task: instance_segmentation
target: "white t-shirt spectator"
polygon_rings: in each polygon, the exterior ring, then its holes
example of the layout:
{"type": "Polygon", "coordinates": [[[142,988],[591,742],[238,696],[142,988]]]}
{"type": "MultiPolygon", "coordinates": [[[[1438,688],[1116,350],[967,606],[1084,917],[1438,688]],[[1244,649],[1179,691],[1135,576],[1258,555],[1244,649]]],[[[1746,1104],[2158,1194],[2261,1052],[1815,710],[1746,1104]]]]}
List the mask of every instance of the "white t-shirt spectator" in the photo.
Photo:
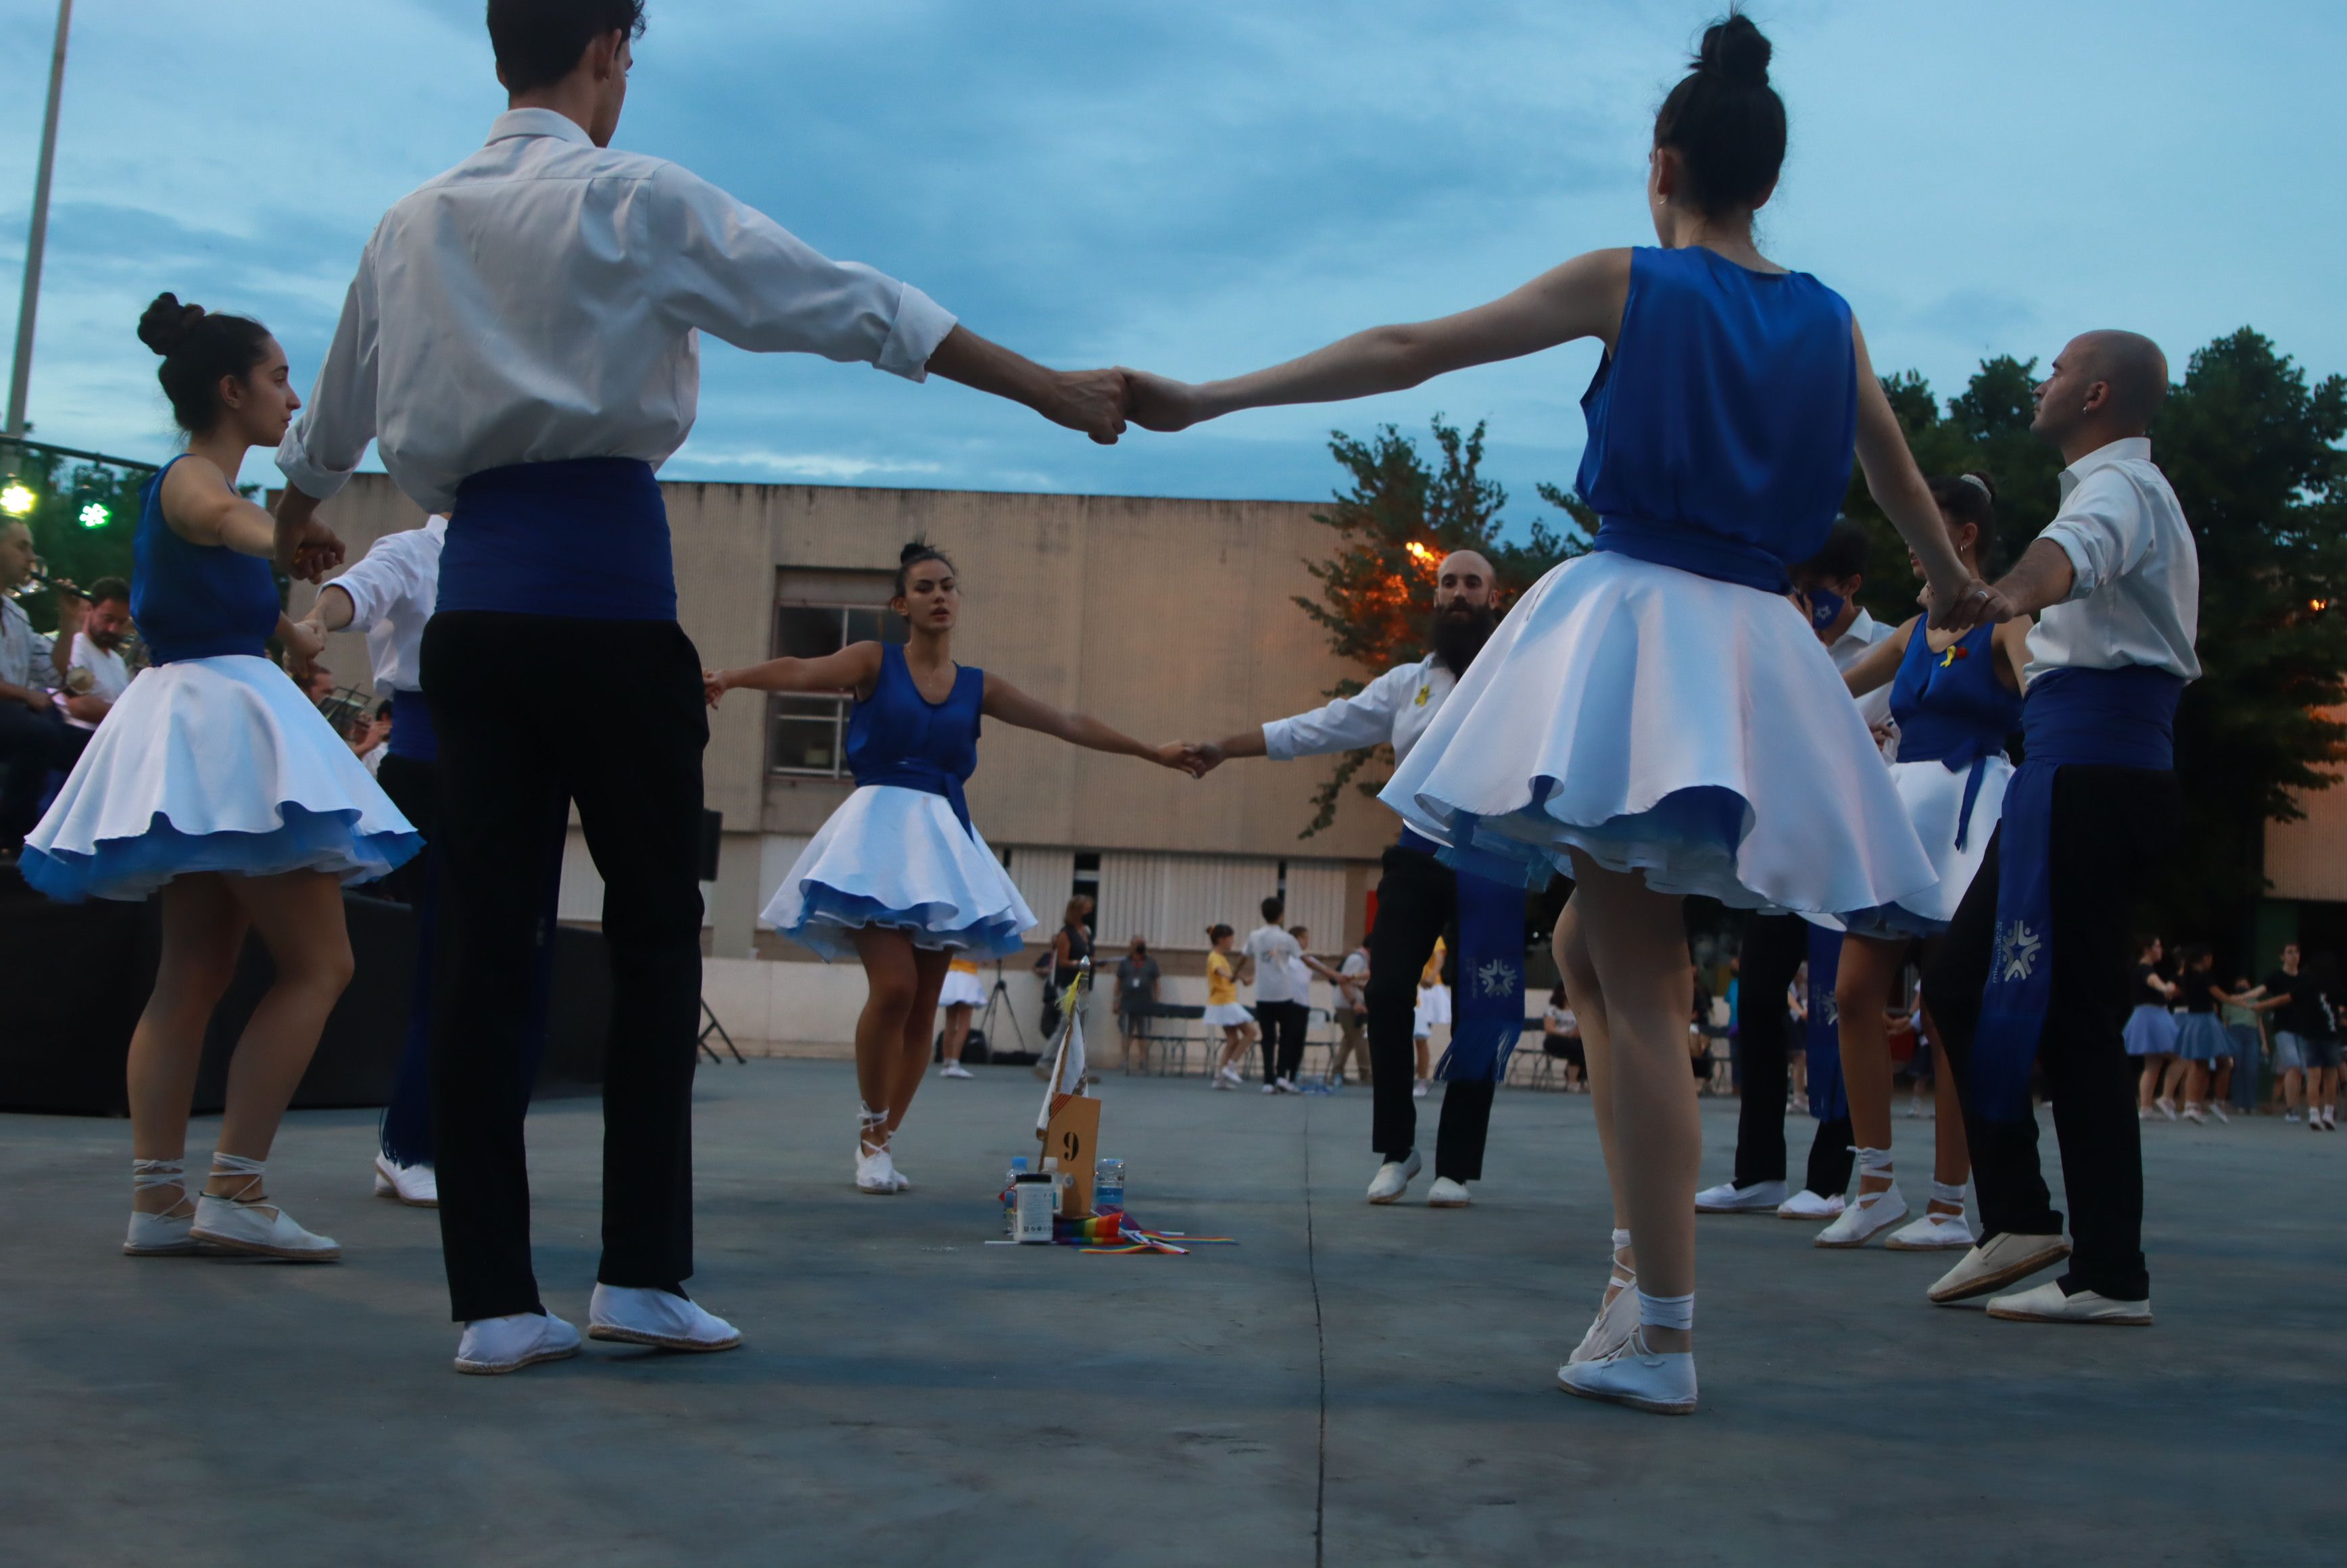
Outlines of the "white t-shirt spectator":
{"type": "MultiPolygon", "coordinates": [[[[85,633],[77,632],[72,646],[67,671],[81,670],[88,671],[93,683],[87,694],[102,698],[110,704],[119,700],[132,676],[119,650],[100,650],[85,633]]],[[[67,713],[65,722],[77,728],[95,731],[97,723],[76,718],[67,713]]],[[[64,693],[57,699],[60,711],[64,709],[64,693]]]]}
{"type": "Polygon", "coordinates": [[[1308,1004],[1313,976],[1300,951],[1288,963],[1292,991],[1290,999],[1308,1004]]]}
{"type": "Polygon", "coordinates": [[[1369,965],[1366,954],[1358,949],[1348,955],[1339,968],[1340,974],[1353,979],[1355,985],[1339,990],[1338,1006],[1342,1010],[1360,1011],[1364,1005],[1364,989],[1366,979],[1369,972],[1369,965]]]}
{"type": "Polygon", "coordinates": [[[1266,925],[1249,934],[1242,948],[1255,962],[1256,999],[1258,1003],[1283,1003],[1306,999],[1297,991],[1294,977],[1300,968],[1300,948],[1290,933],[1275,925],[1266,925]]]}

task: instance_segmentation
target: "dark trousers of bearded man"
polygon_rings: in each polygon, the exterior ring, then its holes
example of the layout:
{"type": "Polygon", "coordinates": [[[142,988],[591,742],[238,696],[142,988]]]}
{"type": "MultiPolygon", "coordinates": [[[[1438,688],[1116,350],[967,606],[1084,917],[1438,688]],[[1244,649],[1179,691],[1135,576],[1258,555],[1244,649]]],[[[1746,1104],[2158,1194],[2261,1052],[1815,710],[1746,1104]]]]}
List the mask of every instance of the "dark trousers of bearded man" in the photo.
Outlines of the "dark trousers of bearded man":
{"type": "MultiPolygon", "coordinates": [[[[2124,1301],[2147,1299],[2149,1277],[2141,1247],[2143,1191],[2136,1089],[2139,1064],[2126,1055],[2122,1032],[2131,1001],[2133,907],[2147,870],[2174,836],[2181,808],[2175,774],[2163,771],[2074,764],[2055,778],[2050,840],[2052,991],[2038,1049],[2062,1159],[2074,1250],[2065,1279],[2070,1286],[2124,1301]]],[[[2058,1235],[2064,1227],[2041,1172],[2035,1116],[1993,1123],[1980,1115],[1969,1082],[1972,1050],[1995,942],[2001,831],[1927,970],[1924,990],[1963,1102],[1984,1234],[2058,1235]]]]}
{"type": "MultiPolygon", "coordinates": [[[[1747,920],[1739,954],[1736,1025],[1740,1097],[1734,1180],[1738,1187],[1787,1179],[1787,1148],[1784,1127],[1789,1081],[1790,1023],[1787,992],[1807,954],[1811,926],[1796,915],[1754,916],[1747,920]]],[[[1813,1137],[1803,1185],[1809,1191],[1829,1197],[1847,1191],[1854,1163],[1852,1129],[1847,1116],[1819,1122],[1813,1137]]]]}
{"type": "MultiPolygon", "coordinates": [[[[1385,850],[1375,924],[1369,938],[1370,979],[1364,996],[1372,1067],[1373,1150],[1389,1161],[1401,1161],[1415,1145],[1416,1120],[1413,1027],[1419,976],[1438,940],[1447,937],[1456,952],[1457,897],[1455,874],[1431,856],[1396,845],[1385,850]]],[[[1435,1174],[1461,1182],[1480,1180],[1495,1082],[1446,1081],[1435,1158],[1435,1174]]]]}
{"type": "Polygon", "coordinates": [[[420,672],[439,742],[450,971],[433,1039],[434,1109],[443,1245],[456,1320],[542,1310],[530,1262],[528,1185],[523,1129],[527,1093],[518,1061],[528,1037],[535,938],[554,845],[539,827],[566,800],[574,805],[605,891],[601,922],[610,960],[610,1020],[605,1056],[602,1252],[597,1280],[618,1286],[676,1288],[692,1273],[691,1103],[700,1009],[702,899],[698,878],[706,709],[696,650],[674,621],[589,620],[484,611],[437,614],[425,630],[420,672]],[[623,723],[624,744],[605,725],[579,723],[575,705],[525,694],[591,691],[599,711],[623,723]]]}

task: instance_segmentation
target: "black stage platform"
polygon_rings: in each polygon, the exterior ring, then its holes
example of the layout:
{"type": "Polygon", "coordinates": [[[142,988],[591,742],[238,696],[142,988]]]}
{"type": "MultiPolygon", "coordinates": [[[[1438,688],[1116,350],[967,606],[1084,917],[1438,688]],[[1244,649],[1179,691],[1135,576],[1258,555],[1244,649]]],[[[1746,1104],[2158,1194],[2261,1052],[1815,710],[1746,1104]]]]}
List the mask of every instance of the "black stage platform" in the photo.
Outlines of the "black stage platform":
{"type": "MultiPolygon", "coordinates": [[[[126,1115],[125,1061],[130,1035],[152,986],[159,954],[158,907],[96,901],[76,907],[55,904],[29,889],[12,867],[0,867],[0,1110],[105,1115],[126,1115]]],[[[321,1045],[293,1099],[296,1108],[365,1107],[384,1103],[407,1027],[415,943],[413,913],[397,903],[346,893],[344,902],[355,962],[354,979],[330,1018],[321,1045]]],[[[548,1058],[535,1098],[596,1093],[600,1082],[609,1001],[609,964],[600,933],[557,927],[548,1058]]],[[[198,1114],[220,1110],[229,1054],[272,974],[259,940],[250,939],[236,979],[212,1020],[194,1098],[198,1114]]]]}

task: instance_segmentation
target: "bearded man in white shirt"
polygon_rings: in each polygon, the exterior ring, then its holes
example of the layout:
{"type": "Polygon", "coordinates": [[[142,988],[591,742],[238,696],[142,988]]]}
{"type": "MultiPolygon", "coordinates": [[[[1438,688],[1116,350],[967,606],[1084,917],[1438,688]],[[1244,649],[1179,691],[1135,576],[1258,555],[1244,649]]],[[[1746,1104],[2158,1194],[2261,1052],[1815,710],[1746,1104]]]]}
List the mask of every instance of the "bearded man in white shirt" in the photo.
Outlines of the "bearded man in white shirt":
{"type": "Polygon", "coordinates": [[[2009,785],[1997,834],[1924,981],[1963,1101],[1984,1237],[1929,1294],[1939,1304],[1988,1295],[2068,1256],[2063,1278],[1989,1301],[1990,1317],[2016,1321],[2149,1325],[2149,1276],[2141,1246],[2142,1178],[2132,1071],[2121,1037],[2131,998],[2130,903],[2177,825],[2181,803],[2173,766],[2173,715],[2184,686],[2198,676],[2198,566],[2193,537],[2144,435],[2168,388],[2167,363],[2155,343],[2133,333],[2094,332],[2068,343],[2038,389],[2034,431],[2062,451],[2061,510],[1996,588],[2016,613],[2034,613],[2024,710],[2024,761],[2009,785]],[[2065,1172],[2073,1252],[2041,1173],[2028,1077],[2034,1061],[2045,1071],[2065,1172]]]}
{"type": "MultiPolygon", "coordinates": [[[[1412,1029],[1419,972],[1446,932],[1456,953],[1461,876],[1435,857],[1436,845],[1407,834],[1384,855],[1369,954],[1366,1003],[1374,1111],[1372,1146],[1382,1161],[1366,1194],[1372,1204],[1399,1200],[1424,1163],[1416,1146],[1412,1029]]],[[[1199,749],[1206,769],[1231,758],[1267,756],[1279,761],[1390,744],[1398,761],[1414,746],[1497,625],[1494,570],[1479,551],[1460,550],[1445,557],[1438,569],[1428,656],[1389,670],[1359,692],[1304,714],[1271,721],[1199,749]]],[[[1445,1086],[1430,1206],[1461,1207],[1471,1202],[1467,1184],[1480,1178],[1490,1112],[1511,1035],[1491,1061],[1481,1052],[1445,1086]]],[[[1507,1005],[1521,1028],[1522,885],[1506,891],[1517,909],[1514,950],[1472,963],[1461,953],[1461,992],[1468,991],[1483,962],[1514,962],[1516,978],[1507,1005]]]]}
{"type": "Polygon", "coordinates": [[[487,25],[510,106],[480,150],[393,207],[367,244],[312,400],[278,454],[288,482],[280,528],[333,550],[312,518],[376,441],[385,470],[425,511],[450,514],[436,612],[422,641],[420,676],[440,748],[452,967],[450,1004],[434,1040],[434,1102],[443,1238],[463,1372],[498,1373],[576,1352],[577,1331],[545,1312],[532,1268],[519,1053],[528,1015],[531,948],[549,847],[514,828],[573,803],[607,890],[604,927],[612,958],[611,1025],[605,1082],[604,1248],[589,1314],[593,1337],[687,1350],[731,1349],[740,1336],[682,1293],[692,1269],[690,1100],[699,1005],[701,754],[707,734],[699,657],[676,622],[672,564],[654,469],[684,442],[696,414],[701,332],[746,349],[861,361],[916,381],[933,373],[1015,401],[1107,444],[1122,430],[1125,384],[1115,371],[1055,374],[974,335],[914,287],[816,253],[767,218],[673,164],[609,149],[620,118],[643,0],[488,0],[487,25]],[[513,688],[588,684],[635,724],[629,748],[573,733],[562,716],[507,702],[513,688]]]}

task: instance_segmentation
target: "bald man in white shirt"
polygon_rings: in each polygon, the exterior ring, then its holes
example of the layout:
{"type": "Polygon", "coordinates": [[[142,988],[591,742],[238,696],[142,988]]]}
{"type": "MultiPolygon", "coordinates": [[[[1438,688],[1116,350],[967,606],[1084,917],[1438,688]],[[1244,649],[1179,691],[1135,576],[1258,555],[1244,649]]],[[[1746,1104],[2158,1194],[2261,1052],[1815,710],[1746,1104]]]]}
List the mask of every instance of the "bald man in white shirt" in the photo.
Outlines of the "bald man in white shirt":
{"type": "Polygon", "coordinates": [[[367,243],[312,399],[278,454],[287,482],[280,530],[337,549],[312,518],[375,442],[386,472],[424,510],[449,515],[436,615],[422,638],[420,678],[439,743],[452,968],[449,1002],[432,1048],[440,1214],[461,1372],[497,1373],[576,1353],[578,1332],[545,1312],[533,1271],[518,1055],[526,1025],[533,930],[549,849],[521,825],[573,802],[606,889],[603,926],[612,959],[611,1025],[606,1067],[603,1251],[589,1314],[592,1337],[687,1350],[731,1349],[740,1336],[683,1295],[692,1266],[690,1131],[703,914],[697,873],[706,723],[698,655],[676,622],[672,562],[654,469],[686,440],[697,409],[700,333],[750,350],[863,362],[917,383],[932,373],[1014,401],[1106,444],[1122,430],[1124,382],[1116,372],[1054,373],[976,336],[921,292],[862,265],[833,261],[710,183],[658,159],[614,151],[642,0],[488,0],[487,25],[509,103],[481,149],[394,206],[367,243]],[[628,722],[627,744],[578,730],[566,711],[509,702],[513,689],[587,689],[628,722]]]}
{"type": "Polygon", "coordinates": [[[1997,588],[2015,612],[2037,615],[2029,641],[2024,763],[2009,784],[1998,833],[1925,979],[1926,994],[1963,1102],[1983,1221],[1983,1241],[1929,1292],[1942,1305],[1991,1294],[2069,1257],[2061,1279],[1989,1300],[1991,1317],[2013,1321],[2149,1325],[2149,1275],[2141,1246],[2142,1178],[2132,1071],[2120,1034],[2131,998],[2130,907],[2148,867],[2173,836],[2181,804],[2173,768],[2173,713],[2185,685],[2201,673],[2196,652],[2199,582],[2196,543],[2144,434],[2168,389],[2167,364],[2157,345],[2138,334],[2102,331],[2070,342],[2038,390],[2034,432],[2062,450],[2061,510],[1997,588]],[[2073,1251],[2041,1173],[2028,1074],[2034,1062],[2045,1069],[2064,1166],[2073,1251]]]}

